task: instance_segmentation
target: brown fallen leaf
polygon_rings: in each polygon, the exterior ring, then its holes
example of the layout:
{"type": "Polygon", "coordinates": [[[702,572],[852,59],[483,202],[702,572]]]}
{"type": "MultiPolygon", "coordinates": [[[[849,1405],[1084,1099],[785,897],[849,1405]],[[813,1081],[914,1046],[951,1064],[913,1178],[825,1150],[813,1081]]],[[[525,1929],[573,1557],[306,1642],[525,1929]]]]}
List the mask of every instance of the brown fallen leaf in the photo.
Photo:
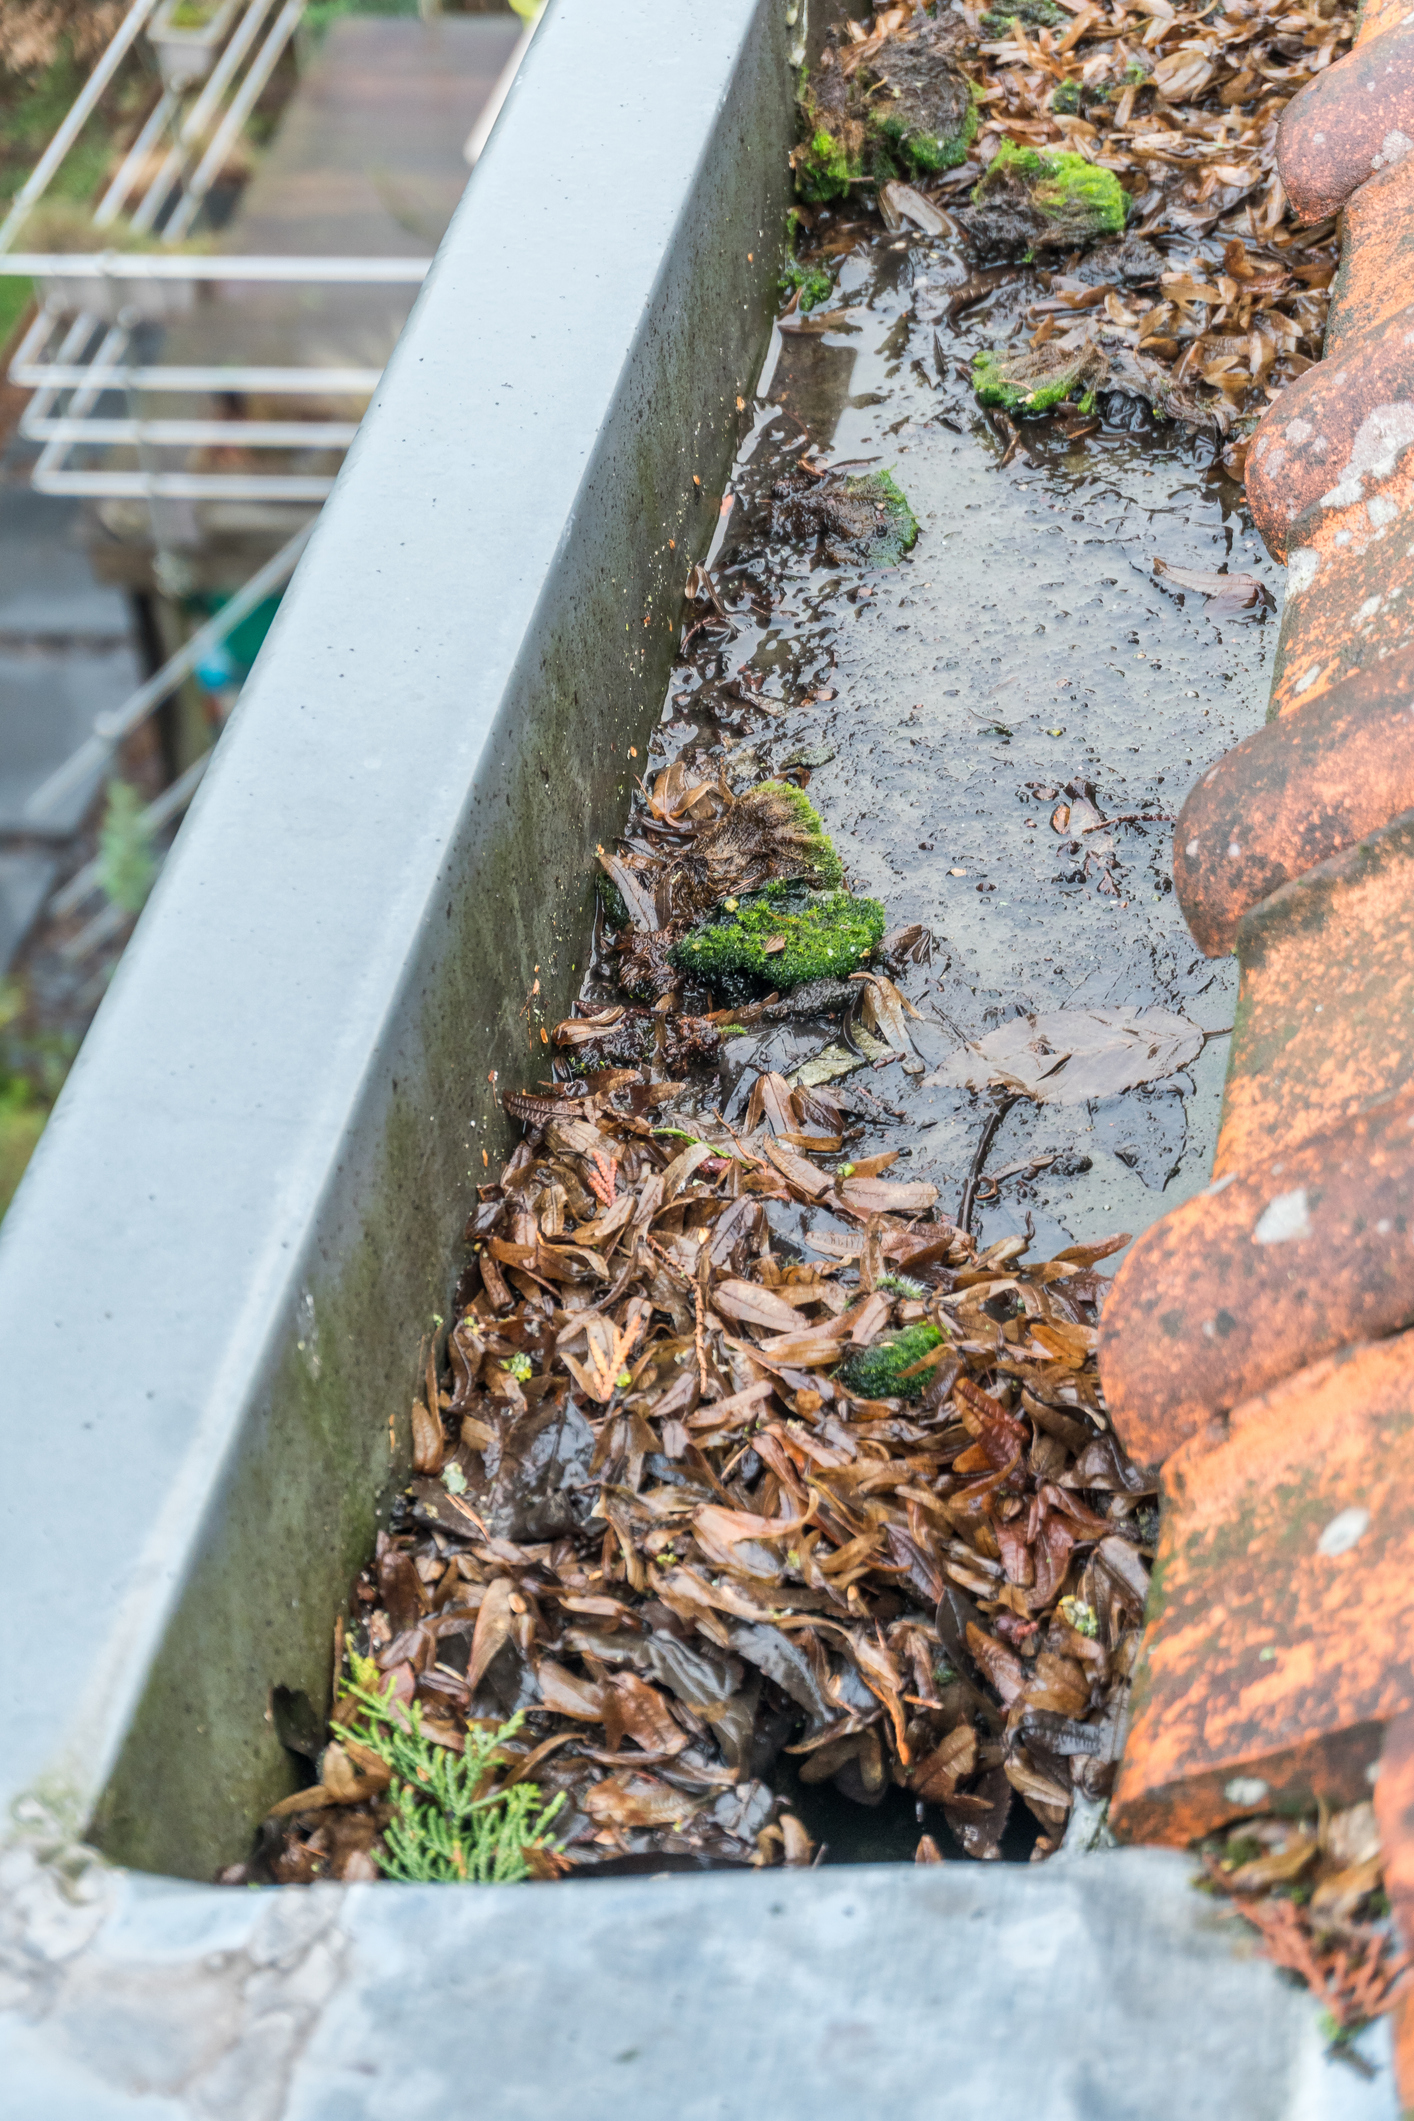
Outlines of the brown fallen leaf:
{"type": "Polygon", "coordinates": [[[440,1421],[435,1418],[420,1399],[413,1403],[411,1414],[413,1449],[413,1470],[420,1474],[433,1475],[440,1471],[444,1459],[445,1441],[440,1421]]]}
{"type": "Polygon", "coordinates": [[[1160,581],[1183,591],[1201,595],[1233,609],[1247,609],[1267,600],[1268,593],[1259,578],[1247,572],[1229,573],[1207,571],[1175,565],[1156,557],[1153,562],[1154,570],[1160,581]]]}
{"type": "Polygon", "coordinates": [[[1201,1028],[1170,1010],[1126,1008],[1111,1010],[1050,1011],[1014,1018],[954,1056],[926,1081],[980,1089],[995,1083],[1041,1103],[1078,1103],[1113,1096],[1144,1083],[1169,1077],[1195,1060],[1205,1041],[1201,1028]]]}
{"type": "Polygon", "coordinates": [[[509,1639],[512,1619],[511,1599],[514,1587],[510,1577],[497,1577],[487,1588],[477,1616],[467,1674],[467,1684],[471,1694],[475,1694],[491,1661],[509,1639]]]}
{"type": "Polygon", "coordinates": [[[590,1722],[602,1722],[604,1715],[604,1688],[581,1678],[556,1660],[545,1657],[536,1665],[536,1675],[546,1710],[590,1722]]]}
{"type": "Polygon", "coordinates": [[[924,233],[936,236],[944,233],[951,225],[948,219],[913,187],[898,181],[891,181],[880,185],[877,194],[878,209],[886,227],[895,232],[909,220],[924,233]]]}
{"type": "Polygon", "coordinates": [[[611,1776],[587,1790],[581,1801],[586,1814],[599,1825],[624,1828],[673,1826],[691,1819],[701,1808],[702,1801],[689,1796],[654,1777],[643,1775],[630,1775],[623,1777],[611,1776]]]}
{"type": "Polygon", "coordinates": [[[757,1284],[736,1280],[729,1280],[717,1283],[713,1292],[713,1307],[728,1317],[754,1324],[778,1333],[805,1328],[807,1323],[801,1312],[779,1296],[757,1284]]]}
{"type": "MultiPolygon", "coordinates": [[[[1309,1903],[1312,1916],[1334,1922],[1347,1921],[1354,1916],[1361,1902],[1380,1887],[1384,1860],[1378,1852],[1365,1860],[1317,1882],[1309,1903]]],[[[1238,1873],[1229,1881],[1236,1891],[1238,1873]]]]}
{"type": "Polygon", "coordinates": [[[917,1765],[910,1775],[908,1787],[914,1795],[928,1802],[941,1804],[956,1797],[958,1783],[976,1772],[978,1745],[976,1730],[969,1724],[964,1724],[948,1734],[937,1748],[917,1765]]]}

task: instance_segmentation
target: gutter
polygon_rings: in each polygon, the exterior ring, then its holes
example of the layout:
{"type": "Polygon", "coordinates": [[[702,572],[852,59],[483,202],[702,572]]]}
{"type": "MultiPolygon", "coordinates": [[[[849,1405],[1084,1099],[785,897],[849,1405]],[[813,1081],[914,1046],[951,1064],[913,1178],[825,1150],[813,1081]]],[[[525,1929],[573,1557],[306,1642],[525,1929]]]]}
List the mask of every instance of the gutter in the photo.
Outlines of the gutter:
{"type": "Polygon", "coordinates": [[[1311,1999],[1282,1984],[1168,1850],[1107,1850],[1093,1818],[1048,1866],[877,1866],[501,1888],[337,1885],[243,1893],[206,1884],[294,1777],[267,1713],[275,1685],[328,1704],[331,1627],[376,1530],[370,1497],[406,1481],[420,1344],[449,1306],[448,1266],[478,1178],[509,1146],[496,1085],[527,1073],[534,979],[548,1020],[568,1011],[589,919],[595,836],[619,818],[667,682],[689,564],[703,552],[772,315],[784,209],[795,11],[776,0],[621,0],[610,37],[592,0],[559,0],[546,15],[169,861],[0,1235],[10,1719],[0,1774],[0,2066],[15,2121],[225,2121],[454,2113],[592,2121],[658,2108],[832,2121],[896,2104],[1012,2117],[1240,2113],[1248,2121],[1388,2121],[1389,2085],[1328,2064],[1311,1999]]]}

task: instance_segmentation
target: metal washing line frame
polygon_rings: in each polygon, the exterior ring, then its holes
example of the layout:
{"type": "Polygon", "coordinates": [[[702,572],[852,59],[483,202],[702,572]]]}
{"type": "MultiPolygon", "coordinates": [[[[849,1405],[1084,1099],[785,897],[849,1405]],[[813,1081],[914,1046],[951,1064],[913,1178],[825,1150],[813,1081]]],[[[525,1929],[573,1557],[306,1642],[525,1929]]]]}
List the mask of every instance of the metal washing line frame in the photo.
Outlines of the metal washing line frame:
{"type": "MultiPolygon", "coordinates": [[[[419,284],[431,261],[410,257],[186,256],[173,253],[20,253],[11,248],[157,6],[157,0],[135,0],[0,227],[0,275],[36,279],[40,306],[9,367],[10,383],[35,393],[19,421],[18,434],[42,445],[30,482],[40,492],[99,499],[266,501],[296,505],[322,502],[334,483],[331,472],[193,471],[152,463],[152,451],[240,445],[269,450],[344,452],[357,429],[357,420],[149,418],[141,408],[147,394],[202,397],[216,391],[287,397],[371,397],[382,368],[165,365],[128,359],[143,297],[165,282],[177,298],[200,283],[419,284]],[[74,465],[75,451],[134,447],[141,459],[135,468],[74,465]],[[127,414],[115,418],[96,411],[105,393],[117,390],[127,397],[127,414]],[[131,315],[120,297],[124,281],[134,283],[131,315]],[[64,284],[88,283],[65,303],[64,284]]],[[[306,0],[246,0],[205,82],[184,112],[180,94],[165,85],[94,211],[94,231],[112,226],[141,186],[130,225],[171,245],[185,238],[304,14],[306,0]],[[155,170],[150,167],[164,135],[170,142],[155,170]]]]}
{"type": "MultiPolygon", "coordinates": [[[[252,448],[345,451],[357,431],[357,420],[152,418],[141,410],[145,397],[253,391],[278,398],[371,398],[383,371],[369,366],[282,367],[256,364],[171,364],[130,360],[134,319],[124,315],[123,282],[132,282],[135,296],[164,282],[183,292],[203,283],[419,285],[431,260],[407,258],[17,252],[12,248],[159,2],[135,0],[0,226],[0,275],[33,278],[41,289],[38,309],[9,365],[10,382],[34,393],[19,422],[19,435],[42,445],[30,482],[38,492],[86,498],[255,501],[318,506],[334,485],[332,473],[195,472],[153,467],[150,452],[239,443],[252,448]],[[141,460],[136,470],[71,464],[76,449],[135,447],[141,460]],[[64,302],[61,289],[78,281],[103,290],[100,309],[64,302]],[[123,392],[128,410],[118,418],[96,410],[109,392],[123,392]]],[[[174,244],[188,233],[304,12],[304,0],[248,0],[185,114],[180,93],[165,83],[93,213],[95,232],[113,225],[150,171],[130,221],[149,232],[167,209],[160,237],[174,244]],[[150,166],[164,136],[170,144],[154,172],[150,166]]],[[[98,718],[89,737],[28,797],[26,821],[41,831],[70,791],[106,760],[218,643],[292,574],[314,525],[309,521],[121,707],[98,718]]],[[[213,756],[209,749],[142,812],[141,825],[150,834],[181,815],[213,756]]],[[[81,962],[120,931],[126,915],[107,904],[62,949],[71,962],[81,962]]],[[[73,915],[100,889],[100,864],[89,861],[50,902],[55,915],[73,915]]]]}

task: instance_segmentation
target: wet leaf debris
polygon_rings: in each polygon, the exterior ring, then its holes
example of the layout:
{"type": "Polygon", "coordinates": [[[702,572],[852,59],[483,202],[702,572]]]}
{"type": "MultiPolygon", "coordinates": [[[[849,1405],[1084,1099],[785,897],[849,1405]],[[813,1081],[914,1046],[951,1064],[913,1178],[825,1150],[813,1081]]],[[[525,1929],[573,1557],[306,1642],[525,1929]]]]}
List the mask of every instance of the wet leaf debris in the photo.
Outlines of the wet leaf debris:
{"type": "MultiPolygon", "coordinates": [[[[658,1866],[802,1864],[817,1856],[810,1800],[822,1784],[866,1807],[900,1791],[934,1846],[995,1859],[1015,1805],[1034,1822],[1036,1854],[1058,1846],[1076,1792],[1104,1793],[1119,1749],[1154,1528],[1154,1481],[1124,1458],[1106,1424],[1095,1377],[1096,1262],[1124,1238],[1030,1265],[1020,1238],[980,1253],[939,1209],[934,1188],[884,1176],[890,1156],[850,1165],[851,1113],[838,1096],[759,1076],[742,1129],[669,1120],[680,1085],[646,1070],[611,1069],[506,1099],[526,1135],[475,1210],[456,1323],[414,1415],[416,1475],[358,1588],[345,1683],[316,1786],[282,1803],[247,1877],[453,1876],[469,1845],[427,1795],[438,1754],[494,1762],[491,1795],[535,1788],[521,1875],[658,1866]],[[807,1211],[805,1241],[783,1246],[767,1214],[780,1201],[807,1211]],[[377,1750],[375,1724],[399,1732],[400,1764],[377,1750]]],[[[502,1832],[480,1874],[517,1875],[502,1832]]]]}
{"type": "Polygon", "coordinates": [[[1197,1884],[1229,1902],[1232,1911],[1259,1933],[1263,1955],[1306,1984],[1322,2008],[1323,2030],[1333,2051],[1350,2053],[1350,2043],[1366,2024],[1394,2007],[1396,1988],[1410,1968],[1391,1919],[1374,1805],[1363,1802],[1343,1810],[1294,1819],[1267,1814],[1243,1820],[1199,1845],[1204,1867],[1197,1884]]]}
{"type": "MultiPolygon", "coordinates": [[[[927,1182],[892,1175],[899,1153],[856,1154],[868,1095],[768,1069],[755,1075],[736,1127],[674,1065],[715,1022],[674,1009],[691,981],[750,979],[763,1013],[794,983],[769,957],[674,970],[670,953],[638,1066],[587,1063],[618,1027],[613,1008],[556,1027],[561,1077],[503,1099],[525,1136],[473,1212],[455,1322],[412,1413],[415,1476],[361,1583],[318,1784],[278,1805],[246,1877],[546,1878],[602,1868],[801,1865],[823,1854],[815,1796],[912,1808],[919,1854],[998,1858],[1017,1802],[1041,1857],[1060,1845],[1076,1790],[1102,1797],[1118,1757],[1155,1526],[1155,1480],[1125,1458],[1108,1427],[1096,1381],[1097,1262],[1128,1242],[1124,1235],[1028,1266],[1025,1237],[979,1249],[927,1182]],[[782,1208],[797,1218],[789,1241],[772,1218],[782,1208]]],[[[662,923],[741,911],[748,883],[779,922],[779,893],[826,904],[828,934],[862,904],[871,910],[859,957],[883,955],[884,907],[839,889],[847,880],[819,817],[797,788],[768,782],[738,798],[673,766],[644,788],[641,844],[601,856],[619,963],[641,956],[662,923]]],[[[810,963],[796,967],[812,1014],[834,1009],[888,1058],[909,1049],[910,1007],[879,963],[839,980],[810,963]]],[[[915,924],[886,938],[895,963],[925,961],[930,939],[915,924]]]]}
{"type": "Polygon", "coordinates": [[[1106,390],[1225,441],[1234,472],[1255,419],[1283,384],[1319,358],[1337,256],[1334,220],[1303,229],[1290,211],[1275,163],[1276,128],[1289,99],[1339,57],[1353,38],[1355,8],[1325,0],[1298,9],[1281,0],[1233,0],[1230,6],[1052,4],[1048,0],[992,8],[887,6],[831,31],[819,65],[801,89],[802,141],[794,160],[804,215],[876,204],[890,227],[901,219],[889,196],[903,176],[966,244],[982,279],[1005,264],[1034,275],[1035,293],[1009,343],[979,345],[976,379],[982,402],[1035,416],[1106,390]],[[967,119],[950,118],[949,149],[925,164],[885,114],[917,112],[892,82],[901,69],[931,72],[939,128],[969,94],[967,119]]]}

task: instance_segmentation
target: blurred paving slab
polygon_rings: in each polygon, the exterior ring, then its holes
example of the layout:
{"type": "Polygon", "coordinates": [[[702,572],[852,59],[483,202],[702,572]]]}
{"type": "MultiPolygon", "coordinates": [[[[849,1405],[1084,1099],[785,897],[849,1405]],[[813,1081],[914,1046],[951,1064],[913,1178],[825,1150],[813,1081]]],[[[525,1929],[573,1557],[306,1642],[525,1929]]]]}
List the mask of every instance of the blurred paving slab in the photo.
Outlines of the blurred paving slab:
{"type": "MultiPolygon", "coordinates": [[[[221,249],[244,254],[432,257],[469,178],[462,148],[516,44],[523,25],[509,14],[413,19],[353,17],[334,23],[318,48],[277,135],[221,236],[221,249]]],[[[228,360],[274,365],[383,365],[418,294],[416,287],[300,287],[223,286],[190,321],[168,332],[162,358],[169,362],[228,360]]]]}
{"type": "Polygon", "coordinates": [[[0,852],[0,977],[7,971],[19,947],[39,913],[53,883],[58,867],[55,857],[29,849],[25,851],[0,852]]]}
{"type": "Polygon", "coordinates": [[[0,486],[0,641],[9,636],[96,640],[111,644],[127,640],[131,623],[128,605],[121,593],[96,581],[80,534],[84,508],[79,501],[34,493],[26,486],[0,486]]]}

